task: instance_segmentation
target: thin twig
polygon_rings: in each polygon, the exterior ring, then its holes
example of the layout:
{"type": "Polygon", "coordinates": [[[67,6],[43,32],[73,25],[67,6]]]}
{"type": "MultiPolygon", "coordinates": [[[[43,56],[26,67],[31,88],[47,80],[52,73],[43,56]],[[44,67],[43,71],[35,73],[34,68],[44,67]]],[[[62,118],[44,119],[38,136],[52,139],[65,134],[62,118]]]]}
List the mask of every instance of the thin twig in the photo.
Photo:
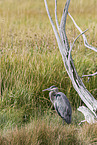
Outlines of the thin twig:
{"type": "Polygon", "coordinates": [[[75,42],[76,42],[77,39],[87,31],[89,30],[87,28],[86,30],[77,36],[72,45],[70,45],[69,56],[68,57],[68,61],[70,61],[70,55],[75,42]]]}
{"type": "Polygon", "coordinates": [[[57,0],[55,0],[55,18],[58,31],[59,31],[59,24],[57,16],[57,0]]]}
{"type": "Polygon", "coordinates": [[[77,36],[73,43],[72,48],[77,39],[87,31],[89,30],[87,28],[86,30],[82,32],[82,33],[77,36]]]}
{"type": "MultiPolygon", "coordinates": [[[[84,45],[88,48],[94,50],[96,52],[97,52],[97,48],[94,47],[88,44],[87,39],[84,33],[83,35],[84,45]]],[[[68,13],[68,14],[72,20],[74,24],[76,27],[80,32],[81,34],[83,32],[80,28],[76,23],[72,16],[71,16],[69,12],[68,13]]]]}
{"type": "Polygon", "coordinates": [[[80,78],[87,77],[91,77],[97,75],[97,72],[92,74],[86,75],[82,75],[82,77],[80,78]]]}

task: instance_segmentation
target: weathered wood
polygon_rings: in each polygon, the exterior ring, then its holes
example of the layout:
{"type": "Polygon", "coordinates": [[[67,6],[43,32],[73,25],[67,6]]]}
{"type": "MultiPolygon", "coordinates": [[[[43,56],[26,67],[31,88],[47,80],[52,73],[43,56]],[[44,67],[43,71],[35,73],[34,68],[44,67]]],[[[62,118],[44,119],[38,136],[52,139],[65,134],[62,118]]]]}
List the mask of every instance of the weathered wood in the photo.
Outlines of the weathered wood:
{"type": "Polygon", "coordinates": [[[97,121],[97,120],[90,110],[86,107],[84,106],[79,106],[79,108],[77,110],[83,113],[85,117],[85,120],[81,121],[79,124],[80,126],[81,123],[86,121],[91,124],[94,123],[96,123],[97,121]]]}
{"type": "MultiPolygon", "coordinates": [[[[73,46],[69,47],[69,45],[67,37],[65,28],[66,24],[66,20],[68,12],[68,8],[70,3],[70,0],[67,0],[62,16],[60,26],[59,25],[57,17],[57,0],[55,0],[55,14],[57,29],[56,28],[51,17],[48,9],[47,2],[48,1],[44,0],[47,12],[48,15],[56,37],[58,44],[59,49],[62,56],[63,61],[67,72],[72,82],[74,88],[77,92],[82,100],[91,111],[92,115],[94,115],[94,118],[97,118],[97,101],[92,95],[86,88],[78,74],[74,65],[72,57],[71,52],[73,46]],[[58,28],[58,32],[57,31],[58,28]],[[59,32],[59,34],[57,33],[59,32]]],[[[80,33],[82,33],[85,45],[89,48],[93,46],[90,46],[87,42],[86,36],[85,35],[79,27],[77,27],[79,29],[80,33]]],[[[75,22],[71,15],[70,14],[68,15],[72,18],[73,22],[75,22]]],[[[94,48],[92,49],[97,50],[96,48],[94,48]]],[[[77,26],[77,24],[75,25],[77,26]]]]}

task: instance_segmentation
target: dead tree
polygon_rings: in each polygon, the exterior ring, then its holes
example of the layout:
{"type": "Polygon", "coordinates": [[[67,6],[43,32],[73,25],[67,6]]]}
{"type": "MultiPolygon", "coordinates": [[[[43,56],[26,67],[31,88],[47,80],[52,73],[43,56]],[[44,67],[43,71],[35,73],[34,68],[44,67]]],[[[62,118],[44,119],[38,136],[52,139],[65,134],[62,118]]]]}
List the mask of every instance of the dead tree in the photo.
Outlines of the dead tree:
{"type": "Polygon", "coordinates": [[[85,117],[85,121],[87,121],[89,123],[95,123],[97,120],[97,101],[92,95],[86,88],[78,74],[74,65],[71,53],[73,46],[75,42],[81,34],[83,37],[84,43],[84,45],[88,48],[94,50],[96,52],[97,52],[97,48],[93,47],[92,46],[88,44],[87,39],[84,33],[87,31],[87,30],[83,32],[80,28],[76,23],[75,21],[68,11],[69,3],[70,5],[70,0],[67,0],[66,5],[65,3],[65,8],[64,8],[62,16],[60,26],[57,17],[57,0],[55,0],[55,17],[57,28],[57,30],[54,23],[52,19],[48,8],[47,1],[48,0],[44,0],[45,5],[48,16],[54,32],[55,36],[57,40],[58,45],[60,52],[61,53],[64,64],[65,67],[70,79],[71,79],[74,89],[76,90],[82,100],[86,105],[88,107],[83,106],[79,106],[78,110],[82,112],[83,113],[85,117]],[[72,45],[69,46],[68,40],[67,38],[65,26],[66,26],[66,22],[67,14],[69,15],[76,27],[80,32],[81,33],[74,41],[72,45]]]}

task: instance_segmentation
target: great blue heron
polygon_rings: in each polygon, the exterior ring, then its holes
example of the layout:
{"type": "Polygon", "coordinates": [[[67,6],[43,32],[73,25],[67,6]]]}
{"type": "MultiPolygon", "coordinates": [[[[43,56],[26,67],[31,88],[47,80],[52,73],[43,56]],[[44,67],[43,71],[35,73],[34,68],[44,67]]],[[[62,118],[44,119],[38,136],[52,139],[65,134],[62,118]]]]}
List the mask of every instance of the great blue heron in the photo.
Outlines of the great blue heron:
{"type": "Polygon", "coordinates": [[[64,93],[58,91],[58,88],[55,86],[51,86],[51,87],[44,90],[42,91],[50,91],[49,94],[50,99],[51,101],[54,105],[55,109],[60,117],[63,119],[63,126],[64,124],[64,119],[68,125],[69,123],[70,125],[71,121],[72,111],[69,101],[64,93]]]}

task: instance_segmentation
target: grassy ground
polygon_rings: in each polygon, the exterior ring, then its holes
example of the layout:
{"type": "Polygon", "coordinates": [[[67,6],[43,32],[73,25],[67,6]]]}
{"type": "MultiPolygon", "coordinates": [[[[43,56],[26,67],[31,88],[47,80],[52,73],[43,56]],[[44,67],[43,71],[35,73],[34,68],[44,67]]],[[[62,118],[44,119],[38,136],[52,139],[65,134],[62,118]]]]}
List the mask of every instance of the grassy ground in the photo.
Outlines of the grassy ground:
{"type": "MultiPolygon", "coordinates": [[[[0,2],[0,39],[1,65],[1,69],[0,102],[0,130],[1,128],[0,143],[3,144],[43,144],[97,144],[97,124],[91,125],[86,124],[78,127],[78,123],[83,119],[84,119],[82,114],[76,111],[76,109],[78,106],[83,104],[78,95],[74,89],[64,67],[54,34],[47,16],[43,0],[27,0],[14,0],[4,0],[0,2]],[[62,128],[62,120],[57,115],[53,109],[52,105],[49,99],[47,92],[43,93],[42,94],[42,90],[54,84],[59,87],[59,90],[65,93],[69,99],[72,106],[73,110],[72,124],[70,126],[66,125],[62,128]],[[52,135],[52,134],[54,134],[54,139],[52,135]]],[[[89,28],[89,31],[86,33],[89,44],[97,47],[97,0],[85,0],[75,1],[75,0],[70,3],[69,11],[83,31],[89,28]]],[[[72,52],[72,56],[74,61],[75,66],[79,75],[93,73],[97,71],[97,54],[91,50],[84,47],[82,37],[80,37],[77,41],[72,52]]],[[[95,76],[89,79],[89,83],[87,78],[84,78],[83,81],[87,88],[93,95],[97,100],[97,77],[95,76]]],[[[74,38],[78,37],[79,32],[77,31],[69,17],[67,19],[67,34],[69,42],[73,42],[74,38]]],[[[61,0],[58,3],[58,17],[60,21],[61,17],[65,2],[61,0]]],[[[54,1],[49,0],[49,4],[51,15],[54,20],[54,1]]]]}

